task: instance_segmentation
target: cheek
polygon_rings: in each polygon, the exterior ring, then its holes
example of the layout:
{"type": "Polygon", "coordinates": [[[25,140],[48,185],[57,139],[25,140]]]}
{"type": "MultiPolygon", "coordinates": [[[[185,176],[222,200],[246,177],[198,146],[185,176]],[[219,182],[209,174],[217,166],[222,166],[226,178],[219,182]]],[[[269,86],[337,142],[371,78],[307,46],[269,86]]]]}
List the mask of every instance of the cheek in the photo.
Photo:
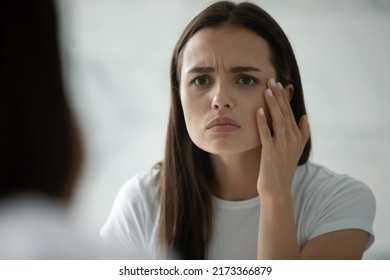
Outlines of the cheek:
{"type": "Polygon", "coordinates": [[[268,127],[271,127],[272,123],[272,122],[268,106],[267,106],[264,95],[260,94],[257,98],[253,98],[250,102],[246,102],[246,110],[241,111],[242,113],[246,115],[245,119],[248,120],[247,127],[251,137],[253,137],[257,139],[258,137],[258,141],[260,141],[259,136],[257,120],[258,114],[258,109],[263,108],[265,113],[268,125],[268,127]]]}
{"type": "Polygon", "coordinates": [[[200,106],[195,105],[192,101],[188,100],[188,98],[182,98],[181,101],[186,127],[191,139],[194,141],[194,137],[199,133],[199,127],[201,126],[202,120],[202,113],[200,109],[200,106]]]}
{"type": "Polygon", "coordinates": [[[252,104],[255,104],[252,108],[256,126],[257,128],[257,118],[258,110],[261,108],[265,109],[264,110],[267,121],[269,127],[272,127],[269,125],[272,125],[272,121],[269,109],[264,96],[265,88],[259,96],[257,100],[253,100],[252,104]]]}

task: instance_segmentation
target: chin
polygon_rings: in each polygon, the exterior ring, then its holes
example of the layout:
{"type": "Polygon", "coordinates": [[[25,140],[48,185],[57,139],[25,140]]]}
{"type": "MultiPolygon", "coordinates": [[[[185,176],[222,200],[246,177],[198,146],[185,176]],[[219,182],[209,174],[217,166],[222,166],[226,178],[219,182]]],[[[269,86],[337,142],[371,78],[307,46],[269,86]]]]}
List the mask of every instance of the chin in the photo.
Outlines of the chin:
{"type": "Polygon", "coordinates": [[[191,139],[194,144],[200,149],[211,154],[218,155],[235,155],[243,153],[250,151],[255,150],[261,146],[260,140],[259,138],[247,139],[249,138],[244,139],[243,137],[236,137],[235,139],[232,137],[212,137],[214,138],[201,139],[197,138],[197,139],[191,139]],[[195,142],[194,140],[199,140],[195,142]]]}
{"type": "Polygon", "coordinates": [[[215,145],[211,147],[198,147],[201,149],[211,154],[216,155],[225,156],[229,156],[247,153],[248,152],[253,152],[261,148],[259,144],[256,145],[249,145],[245,146],[241,145],[240,146],[226,145],[220,145],[216,147],[215,145]]]}

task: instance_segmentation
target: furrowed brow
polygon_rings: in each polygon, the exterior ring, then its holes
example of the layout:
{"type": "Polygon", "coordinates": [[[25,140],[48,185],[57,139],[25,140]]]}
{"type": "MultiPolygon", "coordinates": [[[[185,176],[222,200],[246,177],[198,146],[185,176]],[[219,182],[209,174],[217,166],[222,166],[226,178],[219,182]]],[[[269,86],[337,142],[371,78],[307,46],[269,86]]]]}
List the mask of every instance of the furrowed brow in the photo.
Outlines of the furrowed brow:
{"type": "Polygon", "coordinates": [[[236,67],[232,67],[230,70],[231,73],[250,72],[260,72],[261,70],[255,67],[251,66],[238,66],[236,67]]]}
{"type": "Polygon", "coordinates": [[[211,67],[194,67],[190,69],[186,72],[191,73],[198,73],[202,74],[207,73],[211,73],[215,71],[215,68],[211,67]]]}
{"type": "MultiPolygon", "coordinates": [[[[251,66],[238,66],[230,68],[229,72],[233,73],[250,72],[260,72],[261,70],[255,67],[251,66]]],[[[202,74],[211,73],[215,71],[215,68],[211,67],[193,67],[186,72],[189,73],[195,73],[202,74]]]]}

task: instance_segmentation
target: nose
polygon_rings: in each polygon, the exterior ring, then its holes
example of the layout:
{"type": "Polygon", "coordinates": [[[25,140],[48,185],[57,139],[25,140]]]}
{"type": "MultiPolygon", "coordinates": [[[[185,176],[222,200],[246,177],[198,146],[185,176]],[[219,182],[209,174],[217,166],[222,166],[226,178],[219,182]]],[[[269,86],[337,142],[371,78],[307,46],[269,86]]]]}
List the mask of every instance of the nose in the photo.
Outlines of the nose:
{"type": "Polygon", "coordinates": [[[221,85],[220,85],[215,88],[214,96],[213,94],[212,105],[211,103],[212,108],[216,110],[221,109],[232,109],[234,106],[234,101],[233,101],[227,88],[221,85]]]}

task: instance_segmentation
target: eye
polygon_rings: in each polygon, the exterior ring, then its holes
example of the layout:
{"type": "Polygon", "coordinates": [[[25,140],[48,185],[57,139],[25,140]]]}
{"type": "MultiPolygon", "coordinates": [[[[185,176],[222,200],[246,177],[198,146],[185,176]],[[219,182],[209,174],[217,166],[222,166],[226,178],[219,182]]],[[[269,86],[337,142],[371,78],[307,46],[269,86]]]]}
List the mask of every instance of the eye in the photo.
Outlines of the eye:
{"type": "Polygon", "coordinates": [[[191,82],[191,84],[194,84],[198,86],[203,86],[211,84],[211,80],[206,76],[201,76],[194,78],[191,82]]]}
{"type": "Polygon", "coordinates": [[[238,84],[249,85],[251,85],[257,82],[257,79],[250,76],[248,76],[244,75],[246,76],[241,76],[237,81],[238,84]]]}

